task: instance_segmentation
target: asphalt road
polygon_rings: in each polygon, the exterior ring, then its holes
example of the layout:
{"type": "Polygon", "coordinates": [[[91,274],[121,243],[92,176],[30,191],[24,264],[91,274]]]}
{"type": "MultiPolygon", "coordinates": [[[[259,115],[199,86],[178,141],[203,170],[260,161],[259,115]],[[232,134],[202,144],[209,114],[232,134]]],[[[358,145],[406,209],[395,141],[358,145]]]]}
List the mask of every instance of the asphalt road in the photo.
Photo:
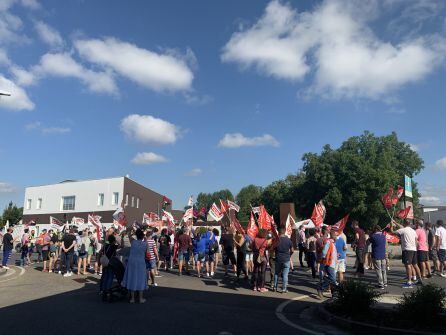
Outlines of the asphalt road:
{"type": "MultiPolygon", "coordinates": [[[[194,276],[178,276],[176,271],[172,273],[162,273],[162,277],[158,279],[159,287],[151,288],[146,294],[147,302],[143,304],[130,304],[124,299],[111,303],[103,303],[98,294],[98,275],[64,277],[60,275],[41,272],[41,264],[24,268],[14,266],[7,272],[0,275],[0,334],[24,334],[30,332],[34,335],[62,332],[66,334],[132,334],[145,332],[153,334],[268,334],[341,334],[346,333],[327,324],[314,316],[313,311],[320,302],[315,295],[316,282],[311,279],[307,269],[299,269],[290,275],[289,294],[252,292],[246,283],[237,284],[234,277],[226,278],[219,271],[214,279],[201,279],[194,276]]],[[[395,262],[390,273],[387,297],[396,297],[404,291],[400,286],[404,277],[403,268],[395,262]]],[[[368,271],[364,280],[375,281],[374,272],[368,271]]],[[[445,286],[446,279],[437,277],[431,280],[445,286]]]]}

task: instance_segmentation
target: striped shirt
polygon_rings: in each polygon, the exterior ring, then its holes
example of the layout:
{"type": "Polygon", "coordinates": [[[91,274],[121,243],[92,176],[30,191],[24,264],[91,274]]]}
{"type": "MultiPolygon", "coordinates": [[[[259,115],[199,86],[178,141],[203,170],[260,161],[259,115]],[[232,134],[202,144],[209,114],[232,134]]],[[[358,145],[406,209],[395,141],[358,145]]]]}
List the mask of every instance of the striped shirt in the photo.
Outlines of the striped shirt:
{"type": "Polygon", "coordinates": [[[155,250],[156,246],[156,242],[155,241],[152,237],[151,239],[147,240],[147,246],[146,259],[151,260],[155,260],[156,258],[155,250]]]}

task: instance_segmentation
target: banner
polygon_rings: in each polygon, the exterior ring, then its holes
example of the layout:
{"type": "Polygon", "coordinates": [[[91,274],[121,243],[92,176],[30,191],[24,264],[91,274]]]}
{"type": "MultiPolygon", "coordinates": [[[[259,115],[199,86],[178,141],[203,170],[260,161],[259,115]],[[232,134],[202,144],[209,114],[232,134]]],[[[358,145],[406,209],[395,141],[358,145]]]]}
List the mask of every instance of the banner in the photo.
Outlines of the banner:
{"type": "Polygon", "coordinates": [[[168,222],[168,227],[170,228],[174,227],[175,223],[175,221],[173,215],[171,213],[164,210],[163,211],[162,220],[168,222]]]}
{"type": "Polygon", "coordinates": [[[261,205],[260,208],[260,213],[258,221],[260,229],[271,230],[272,228],[273,219],[268,213],[263,205],[261,205]]]}
{"type": "Polygon", "coordinates": [[[243,235],[245,234],[245,232],[237,218],[236,219],[235,214],[231,219],[231,224],[237,231],[243,235]]]}
{"type": "Polygon", "coordinates": [[[397,244],[400,242],[400,239],[394,234],[387,232],[384,233],[384,234],[386,238],[387,242],[397,244]]]}
{"type": "Polygon", "coordinates": [[[124,226],[128,225],[127,224],[127,222],[124,210],[122,205],[121,203],[121,207],[117,208],[117,210],[112,214],[113,219],[117,221],[119,225],[124,226]]]}
{"type": "Polygon", "coordinates": [[[159,216],[155,213],[154,212],[150,212],[148,213],[144,213],[143,216],[142,223],[148,224],[155,221],[159,221],[160,220],[159,216]]]}
{"type": "Polygon", "coordinates": [[[247,230],[247,234],[253,241],[257,235],[259,229],[255,222],[254,214],[252,212],[248,223],[247,230]]]}
{"type": "Polygon", "coordinates": [[[88,223],[91,223],[96,229],[96,235],[99,242],[101,243],[103,236],[102,223],[100,222],[101,218],[100,216],[92,214],[91,216],[89,213],[88,218],[88,223]]]}
{"type": "Polygon", "coordinates": [[[398,211],[397,214],[396,214],[398,218],[402,219],[406,219],[408,218],[413,219],[413,211],[412,209],[412,213],[411,217],[409,217],[410,211],[411,213],[412,206],[409,206],[405,208],[398,211]]]}
{"type": "Polygon", "coordinates": [[[220,210],[216,204],[214,202],[209,211],[209,215],[217,221],[218,221],[222,220],[223,216],[222,212],[220,210]]]}
{"type": "Polygon", "coordinates": [[[193,219],[193,209],[192,207],[188,209],[187,209],[184,214],[182,220],[186,223],[188,220],[193,219]]]}
{"type": "Polygon", "coordinates": [[[252,212],[255,214],[258,214],[259,216],[260,212],[260,206],[256,207],[250,207],[252,208],[252,212]]]}
{"type": "Polygon", "coordinates": [[[220,209],[222,214],[223,213],[224,214],[229,208],[228,204],[223,200],[220,199],[220,206],[221,204],[220,209]]]}
{"type": "Polygon", "coordinates": [[[77,225],[77,226],[81,225],[85,223],[85,220],[82,218],[77,217],[73,217],[71,220],[71,222],[73,225],[77,225]]]}
{"type": "Polygon", "coordinates": [[[227,200],[227,204],[229,205],[229,208],[235,210],[237,212],[241,211],[240,210],[240,206],[236,204],[236,203],[229,200],[227,200]]]}
{"type": "Polygon", "coordinates": [[[312,221],[316,227],[320,227],[323,223],[325,218],[326,210],[322,200],[317,204],[315,204],[311,218],[312,221]]]}
{"type": "Polygon", "coordinates": [[[60,227],[63,226],[63,223],[59,220],[51,216],[50,217],[50,224],[60,226],[60,227]]]}

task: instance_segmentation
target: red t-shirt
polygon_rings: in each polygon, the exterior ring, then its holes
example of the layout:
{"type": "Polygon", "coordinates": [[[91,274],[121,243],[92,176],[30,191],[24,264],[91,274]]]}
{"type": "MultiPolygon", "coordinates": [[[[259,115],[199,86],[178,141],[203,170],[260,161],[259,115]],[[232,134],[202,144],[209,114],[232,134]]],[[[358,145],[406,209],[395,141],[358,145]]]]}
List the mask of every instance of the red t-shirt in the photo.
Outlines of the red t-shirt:
{"type": "Polygon", "coordinates": [[[181,234],[178,238],[178,242],[179,250],[183,252],[187,252],[191,244],[191,239],[189,235],[185,234],[181,234]]]}

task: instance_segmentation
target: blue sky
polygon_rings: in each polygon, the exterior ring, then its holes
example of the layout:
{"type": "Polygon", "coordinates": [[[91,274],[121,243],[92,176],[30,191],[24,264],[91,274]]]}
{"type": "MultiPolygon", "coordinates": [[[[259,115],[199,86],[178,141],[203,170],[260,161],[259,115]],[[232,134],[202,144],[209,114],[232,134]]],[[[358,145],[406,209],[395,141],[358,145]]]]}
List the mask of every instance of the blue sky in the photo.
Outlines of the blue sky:
{"type": "Polygon", "coordinates": [[[53,183],[66,179],[86,179],[125,175],[173,199],[175,208],[182,208],[190,194],[228,188],[234,192],[251,183],[263,186],[298,170],[304,152],[319,152],[325,143],[336,147],[345,139],[369,130],[380,136],[396,130],[401,140],[411,144],[424,159],[426,168],[417,178],[426,203],[446,204],[445,97],[446,26],[444,1],[387,0],[377,1],[175,1],[69,1],[1,0],[0,5],[0,89],[13,94],[0,100],[0,208],[12,200],[22,205],[25,186],[53,183]]]}

